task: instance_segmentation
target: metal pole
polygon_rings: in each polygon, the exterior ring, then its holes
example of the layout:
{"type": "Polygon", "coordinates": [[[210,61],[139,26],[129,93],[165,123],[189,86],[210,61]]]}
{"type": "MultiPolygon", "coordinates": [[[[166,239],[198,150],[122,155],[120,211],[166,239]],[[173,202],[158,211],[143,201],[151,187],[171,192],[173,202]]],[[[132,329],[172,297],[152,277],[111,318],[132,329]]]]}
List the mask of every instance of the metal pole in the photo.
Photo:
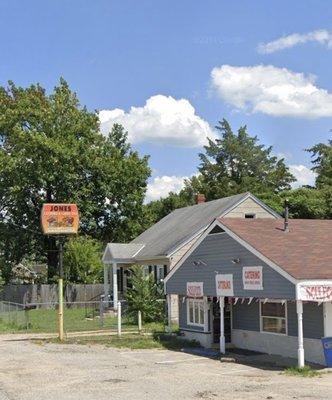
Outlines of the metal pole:
{"type": "Polygon", "coordinates": [[[225,354],[225,345],[224,326],[224,313],[225,299],[224,297],[220,297],[219,299],[220,307],[220,353],[225,354]]]}
{"type": "Polygon", "coordinates": [[[140,335],[142,331],[142,316],[141,311],[138,311],[138,331],[140,335]]]}
{"type": "Polygon", "coordinates": [[[63,341],[64,334],[63,323],[63,270],[63,242],[62,238],[60,238],[59,243],[59,271],[58,292],[58,301],[59,305],[58,310],[58,316],[59,336],[59,341],[63,341]]]}
{"type": "Polygon", "coordinates": [[[120,300],[117,304],[117,314],[118,330],[118,336],[120,337],[122,332],[121,331],[121,303],[120,300]]]}

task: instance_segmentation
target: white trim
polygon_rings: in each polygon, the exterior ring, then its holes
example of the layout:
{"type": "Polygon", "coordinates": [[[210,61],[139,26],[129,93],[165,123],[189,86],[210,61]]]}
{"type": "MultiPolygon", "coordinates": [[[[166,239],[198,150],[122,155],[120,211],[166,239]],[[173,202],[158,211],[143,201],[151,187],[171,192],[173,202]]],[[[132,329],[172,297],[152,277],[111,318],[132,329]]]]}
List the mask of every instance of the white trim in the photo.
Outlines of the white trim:
{"type": "Polygon", "coordinates": [[[247,194],[234,205],[231,206],[227,209],[223,213],[220,217],[223,217],[230,212],[235,208],[241,204],[241,203],[249,198],[255,202],[263,208],[269,213],[276,217],[277,219],[281,219],[282,217],[276,212],[271,208],[261,201],[255,196],[249,192],[247,194]]]}
{"type": "Polygon", "coordinates": [[[210,225],[206,225],[198,231],[197,231],[187,239],[178,246],[175,248],[173,247],[167,254],[166,252],[166,257],[170,257],[172,256],[183,247],[189,243],[196,237],[200,236],[209,226],[210,225]]]}
{"type": "Polygon", "coordinates": [[[105,264],[119,263],[124,264],[134,264],[135,262],[135,257],[145,246],[145,244],[141,244],[141,247],[134,253],[132,257],[128,258],[123,258],[125,259],[119,258],[112,258],[112,254],[110,249],[110,245],[113,243],[107,243],[107,244],[102,257],[102,262],[105,264]],[[108,258],[107,260],[107,256],[109,256],[108,258]]]}
{"type": "MultiPolygon", "coordinates": [[[[221,213],[218,218],[222,218],[223,217],[235,208],[237,207],[243,202],[249,198],[255,202],[268,212],[278,219],[283,218],[271,208],[259,200],[259,199],[249,192],[247,192],[242,198],[221,213]]],[[[167,257],[170,257],[184,246],[187,244],[197,236],[198,236],[204,232],[209,226],[210,225],[206,225],[198,231],[197,231],[188,239],[183,242],[178,246],[168,251],[166,254],[167,257]]],[[[258,218],[257,217],[256,213],[246,213],[249,214],[255,214],[256,218],[258,218]]]]}
{"type": "Polygon", "coordinates": [[[205,314],[206,302],[202,299],[191,298],[187,298],[186,300],[187,312],[187,325],[190,326],[195,326],[204,328],[205,326],[205,314]],[[203,306],[203,319],[204,319],[203,323],[191,322],[190,319],[189,307],[191,302],[193,303],[193,317],[195,321],[195,305],[196,303],[200,305],[198,308],[199,314],[199,320],[200,318],[200,307],[203,306]]]}
{"type": "Polygon", "coordinates": [[[203,241],[214,227],[218,225],[221,228],[231,237],[248,250],[285,278],[294,284],[300,282],[284,270],[253,247],[234,233],[228,228],[219,221],[218,220],[214,220],[202,235],[193,245],[188,251],[171,270],[169,274],[166,277],[164,282],[167,283],[168,281],[194,251],[203,241]]]}
{"type": "Polygon", "coordinates": [[[283,300],[270,300],[269,298],[267,302],[260,300],[259,303],[259,308],[260,328],[260,333],[276,335],[281,336],[288,336],[288,304],[283,302],[283,300]],[[267,318],[285,319],[285,333],[271,332],[270,332],[263,330],[263,321],[262,321],[264,317],[267,318]],[[262,316],[262,304],[266,304],[267,303],[278,303],[284,305],[285,309],[285,317],[264,316],[262,316]]]}
{"type": "Polygon", "coordinates": [[[299,281],[296,279],[268,258],[261,253],[248,243],[235,234],[235,233],[218,221],[215,222],[220,225],[225,231],[231,237],[244,247],[263,261],[273,269],[288,280],[294,284],[295,284],[299,281]]]}
{"type": "Polygon", "coordinates": [[[184,262],[193,252],[205,238],[208,234],[210,230],[208,229],[210,228],[214,229],[213,228],[215,225],[216,220],[214,220],[207,228],[203,234],[198,239],[193,245],[183,256],[178,262],[170,271],[168,275],[166,277],[164,281],[166,283],[168,281],[184,262]]]}

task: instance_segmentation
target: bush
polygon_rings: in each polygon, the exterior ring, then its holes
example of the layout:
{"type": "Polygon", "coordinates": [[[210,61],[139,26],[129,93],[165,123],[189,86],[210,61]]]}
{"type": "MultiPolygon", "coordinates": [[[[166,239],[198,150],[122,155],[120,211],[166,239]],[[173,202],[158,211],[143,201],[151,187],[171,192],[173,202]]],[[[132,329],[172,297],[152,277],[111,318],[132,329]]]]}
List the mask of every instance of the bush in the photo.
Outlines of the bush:
{"type": "Polygon", "coordinates": [[[141,311],[142,317],[142,321],[147,322],[145,323],[152,322],[163,321],[165,318],[165,299],[163,293],[162,288],[156,284],[153,274],[146,275],[142,266],[132,266],[132,274],[129,280],[129,284],[130,288],[128,288],[125,298],[128,304],[128,313],[136,322],[137,320],[138,311],[141,311]]]}

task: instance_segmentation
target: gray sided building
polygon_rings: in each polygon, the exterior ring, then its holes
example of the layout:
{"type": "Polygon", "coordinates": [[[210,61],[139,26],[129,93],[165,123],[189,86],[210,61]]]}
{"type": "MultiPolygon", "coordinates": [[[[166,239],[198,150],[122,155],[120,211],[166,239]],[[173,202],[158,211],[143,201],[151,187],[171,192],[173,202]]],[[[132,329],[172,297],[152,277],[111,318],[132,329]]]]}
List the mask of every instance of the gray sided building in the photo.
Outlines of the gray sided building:
{"type": "Polygon", "coordinates": [[[332,336],[332,257],[330,245],[332,241],[332,221],[304,220],[290,220],[289,231],[285,231],[282,220],[255,219],[251,220],[224,218],[215,221],[190,251],[180,261],[165,279],[165,290],[168,295],[179,295],[179,329],[186,338],[196,340],[206,347],[218,347],[222,353],[227,346],[298,358],[300,367],[304,364],[304,360],[325,365],[321,337],[332,336]]]}

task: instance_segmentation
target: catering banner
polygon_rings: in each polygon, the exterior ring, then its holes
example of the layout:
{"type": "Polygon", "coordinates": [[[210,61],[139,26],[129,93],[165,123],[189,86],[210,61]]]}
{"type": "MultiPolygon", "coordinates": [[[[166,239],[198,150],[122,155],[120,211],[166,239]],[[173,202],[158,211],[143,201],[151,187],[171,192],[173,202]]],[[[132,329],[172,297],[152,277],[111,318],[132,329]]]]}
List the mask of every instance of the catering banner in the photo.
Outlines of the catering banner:
{"type": "Polygon", "coordinates": [[[249,267],[243,267],[242,273],[243,285],[244,290],[263,290],[263,267],[261,266],[253,266],[249,267]]]}
{"type": "Polygon", "coordinates": [[[187,296],[196,298],[199,297],[203,297],[203,282],[187,282],[187,296]]]}
{"type": "Polygon", "coordinates": [[[298,283],[296,288],[297,294],[297,300],[307,301],[322,302],[332,302],[332,281],[304,281],[298,283]]]}
{"type": "Polygon", "coordinates": [[[216,278],[216,292],[217,296],[233,296],[234,294],[233,281],[233,274],[217,274],[215,280],[216,278]]]}

